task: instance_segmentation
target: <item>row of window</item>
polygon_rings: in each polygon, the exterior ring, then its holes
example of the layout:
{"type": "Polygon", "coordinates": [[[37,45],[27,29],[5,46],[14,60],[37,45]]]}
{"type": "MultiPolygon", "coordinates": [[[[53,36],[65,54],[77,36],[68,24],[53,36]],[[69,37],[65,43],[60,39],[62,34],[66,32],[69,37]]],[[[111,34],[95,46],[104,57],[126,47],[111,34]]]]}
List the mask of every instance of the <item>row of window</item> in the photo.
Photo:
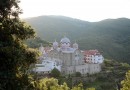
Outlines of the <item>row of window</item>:
{"type": "Polygon", "coordinates": [[[94,57],[96,56],[100,57],[102,55],[85,55],[83,56],[90,57],[94,57]]]}
{"type": "MultiPolygon", "coordinates": [[[[94,60],[96,59],[89,58],[85,58],[85,60],[94,60]]],[[[99,59],[97,60],[101,60],[103,59],[99,59]]]]}

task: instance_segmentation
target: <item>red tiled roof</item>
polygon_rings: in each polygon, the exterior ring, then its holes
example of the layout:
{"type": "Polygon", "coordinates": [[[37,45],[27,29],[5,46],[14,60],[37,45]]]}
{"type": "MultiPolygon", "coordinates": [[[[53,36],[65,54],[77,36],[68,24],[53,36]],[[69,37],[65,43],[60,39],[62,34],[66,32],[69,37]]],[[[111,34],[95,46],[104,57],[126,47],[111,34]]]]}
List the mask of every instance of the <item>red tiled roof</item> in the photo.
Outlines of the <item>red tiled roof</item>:
{"type": "Polygon", "coordinates": [[[85,55],[100,55],[99,51],[97,50],[87,50],[82,53],[85,55]]]}
{"type": "Polygon", "coordinates": [[[44,47],[45,52],[50,52],[51,51],[51,47],[44,47]]]}

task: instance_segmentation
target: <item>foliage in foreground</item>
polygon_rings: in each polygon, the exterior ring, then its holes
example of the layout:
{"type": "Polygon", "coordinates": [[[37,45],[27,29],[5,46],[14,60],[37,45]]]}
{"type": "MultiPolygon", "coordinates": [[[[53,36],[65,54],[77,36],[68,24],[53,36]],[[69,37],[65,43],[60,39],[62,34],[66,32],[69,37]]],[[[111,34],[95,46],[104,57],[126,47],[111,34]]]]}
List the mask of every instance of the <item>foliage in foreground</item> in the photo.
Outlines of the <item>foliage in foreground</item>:
{"type": "Polygon", "coordinates": [[[28,26],[23,22],[19,19],[19,15],[21,12],[21,10],[18,5],[19,1],[17,0],[0,0],[0,90],[29,90],[29,87],[31,87],[31,84],[32,78],[29,77],[28,70],[31,64],[35,63],[38,55],[34,49],[27,48],[27,46],[22,42],[25,40],[29,38],[31,38],[35,36],[35,33],[33,29],[29,26],[28,26]]]}
{"type": "MultiPolygon", "coordinates": [[[[83,85],[81,83],[78,85],[74,87],[72,87],[72,89],[69,88],[66,83],[64,83],[61,85],[58,84],[58,80],[54,78],[45,78],[38,81],[35,81],[33,84],[33,85],[35,88],[35,90],[86,90],[84,89],[83,89],[83,85]]],[[[95,90],[95,88],[87,88],[89,89],[85,89],[88,90],[95,90]]]]}
{"type": "Polygon", "coordinates": [[[121,81],[122,86],[121,90],[130,90],[130,69],[126,74],[126,75],[125,79],[121,81]]]}

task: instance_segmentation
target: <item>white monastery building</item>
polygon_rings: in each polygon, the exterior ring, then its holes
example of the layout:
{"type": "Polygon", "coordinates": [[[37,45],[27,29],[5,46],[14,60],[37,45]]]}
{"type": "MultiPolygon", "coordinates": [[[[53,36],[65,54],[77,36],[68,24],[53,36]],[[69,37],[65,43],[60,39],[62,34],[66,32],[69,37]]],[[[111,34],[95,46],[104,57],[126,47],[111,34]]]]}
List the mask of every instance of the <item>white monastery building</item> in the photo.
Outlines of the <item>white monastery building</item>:
{"type": "Polygon", "coordinates": [[[87,74],[92,74],[97,73],[101,71],[101,65],[99,65],[103,62],[103,58],[101,54],[96,50],[96,54],[95,52],[93,56],[91,54],[91,58],[87,59],[89,57],[85,57],[89,54],[88,53],[87,51],[82,52],[78,47],[78,44],[76,42],[73,44],[72,45],[70,41],[67,37],[63,37],[60,42],[59,44],[57,41],[54,41],[53,43],[53,47],[48,49],[44,48],[41,44],[41,47],[39,49],[42,54],[40,58],[39,57],[40,61],[40,64],[36,64],[35,72],[41,73],[45,73],[46,72],[50,73],[50,72],[53,68],[57,68],[57,69],[62,72],[61,73],[65,75],[70,74],[72,74],[76,72],[79,72],[84,75],[87,74]],[[102,57],[99,57],[100,56],[102,57]]]}
{"type": "Polygon", "coordinates": [[[104,59],[102,55],[100,54],[98,50],[87,50],[83,52],[84,56],[84,59],[86,63],[103,63],[104,59]]]}
{"type": "Polygon", "coordinates": [[[43,74],[47,74],[51,72],[51,70],[54,70],[52,69],[57,68],[60,72],[61,70],[61,64],[58,65],[55,61],[48,59],[44,60],[43,60],[41,64],[36,64],[36,66],[35,64],[36,68],[34,68],[34,71],[40,74],[42,73],[43,74]]]}

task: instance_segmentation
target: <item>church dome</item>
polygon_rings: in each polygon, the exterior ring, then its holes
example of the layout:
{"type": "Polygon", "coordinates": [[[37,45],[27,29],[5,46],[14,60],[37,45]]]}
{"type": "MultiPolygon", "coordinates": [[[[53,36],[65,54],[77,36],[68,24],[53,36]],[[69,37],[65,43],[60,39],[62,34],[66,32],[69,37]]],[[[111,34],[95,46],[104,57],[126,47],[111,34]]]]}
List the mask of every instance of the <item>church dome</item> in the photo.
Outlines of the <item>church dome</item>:
{"type": "Polygon", "coordinates": [[[61,44],[61,48],[64,49],[70,48],[70,41],[67,37],[63,37],[65,38],[62,38],[60,42],[61,44]]]}
{"type": "Polygon", "coordinates": [[[70,41],[67,37],[63,37],[65,38],[62,38],[60,42],[63,43],[70,43],[70,41]]]}

